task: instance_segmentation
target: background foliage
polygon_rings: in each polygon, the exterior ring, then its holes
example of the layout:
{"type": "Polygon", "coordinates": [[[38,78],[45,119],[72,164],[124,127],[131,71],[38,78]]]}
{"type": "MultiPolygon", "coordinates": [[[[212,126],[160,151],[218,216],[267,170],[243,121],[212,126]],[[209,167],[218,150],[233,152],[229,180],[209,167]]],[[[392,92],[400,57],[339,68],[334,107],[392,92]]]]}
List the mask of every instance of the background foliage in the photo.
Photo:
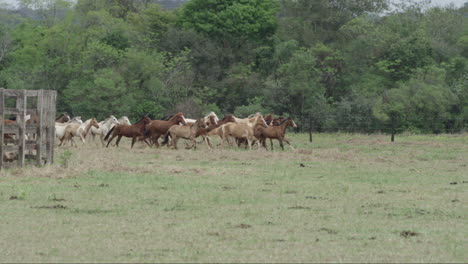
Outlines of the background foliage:
{"type": "Polygon", "coordinates": [[[125,0],[79,0],[75,3],[62,0],[23,0],[18,8],[0,8],[0,86],[11,89],[51,89],[59,92],[58,110],[85,117],[95,116],[100,119],[110,114],[127,115],[135,120],[147,112],[156,118],[181,110],[193,118],[213,110],[221,114],[233,113],[242,116],[258,111],[294,117],[302,130],[312,127],[316,130],[370,132],[391,130],[422,132],[457,132],[465,129],[468,116],[468,4],[460,8],[454,6],[434,7],[426,1],[413,1],[398,5],[385,0],[342,1],[272,0],[195,0],[185,1],[125,0]]]}

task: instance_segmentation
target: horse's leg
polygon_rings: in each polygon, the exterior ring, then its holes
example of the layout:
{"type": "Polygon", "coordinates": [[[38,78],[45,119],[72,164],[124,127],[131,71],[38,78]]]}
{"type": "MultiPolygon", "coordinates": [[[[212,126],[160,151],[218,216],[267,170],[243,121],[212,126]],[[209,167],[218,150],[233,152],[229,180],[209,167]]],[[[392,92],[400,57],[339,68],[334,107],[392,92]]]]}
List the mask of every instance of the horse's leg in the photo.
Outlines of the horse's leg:
{"type": "Polygon", "coordinates": [[[283,141],[287,143],[291,148],[292,149],[294,149],[292,145],[290,144],[289,140],[288,140],[285,138],[283,138],[283,141]]]}
{"type": "Polygon", "coordinates": [[[190,147],[196,149],[197,145],[196,147],[197,143],[195,139],[196,138],[191,137],[188,139],[191,140],[193,143],[192,147],[190,147]]]}
{"type": "Polygon", "coordinates": [[[175,150],[176,149],[177,151],[178,147],[177,148],[178,137],[176,136],[174,137],[172,137],[172,144],[175,150]]]}
{"type": "Polygon", "coordinates": [[[101,135],[99,137],[102,144],[102,147],[106,146],[105,145],[103,137],[105,136],[101,135]]]}
{"type": "Polygon", "coordinates": [[[117,148],[118,146],[118,145],[122,137],[122,135],[118,135],[118,137],[116,143],[117,148]]]}
{"type": "Polygon", "coordinates": [[[210,138],[207,136],[203,136],[203,142],[204,140],[207,145],[208,145],[208,149],[211,149],[213,147],[210,141],[210,138]]]}
{"type": "Polygon", "coordinates": [[[85,140],[82,134],[79,135],[79,136],[81,140],[83,143],[84,144],[85,144],[85,140]]]}
{"type": "Polygon", "coordinates": [[[161,147],[160,146],[158,140],[160,136],[161,135],[157,135],[153,136],[153,143],[156,147],[157,148],[161,147]]]}
{"type": "Polygon", "coordinates": [[[271,138],[268,140],[270,140],[271,148],[272,152],[273,150],[273,142],[271,138]]]}
{"type": "Polygon", "coordinates": [[[278,138],[280,145],[283,151],[284,151],[283,139],[282,138],[278,138]]]}
{"type": "Polygon", "coordinates": [[[106,147],[108,147],[111,142],[111,141],[117,136],[113,134],[110,139],[109,139],[107,144],[106,147]]]}
{"type": "Polygon", "coordinates": [[[136,138],[138,137],[134,136],[132,138],[131,148],[133,148],[134,145],[136,141],[136,138]]]}

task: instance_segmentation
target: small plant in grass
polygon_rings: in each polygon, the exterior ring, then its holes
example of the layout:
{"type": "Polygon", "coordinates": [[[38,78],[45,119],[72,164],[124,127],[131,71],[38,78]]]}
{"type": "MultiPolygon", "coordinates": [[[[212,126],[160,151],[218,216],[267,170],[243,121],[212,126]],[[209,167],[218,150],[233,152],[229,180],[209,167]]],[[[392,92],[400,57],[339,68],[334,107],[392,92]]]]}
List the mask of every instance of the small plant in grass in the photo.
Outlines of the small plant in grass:
{"type": "Polygon", "coordinates": [[[62,168],[68,168],[69,161],[72,155],[72,152],[69,150],[65,150],[58,158],[58,162],[62,168]]]}

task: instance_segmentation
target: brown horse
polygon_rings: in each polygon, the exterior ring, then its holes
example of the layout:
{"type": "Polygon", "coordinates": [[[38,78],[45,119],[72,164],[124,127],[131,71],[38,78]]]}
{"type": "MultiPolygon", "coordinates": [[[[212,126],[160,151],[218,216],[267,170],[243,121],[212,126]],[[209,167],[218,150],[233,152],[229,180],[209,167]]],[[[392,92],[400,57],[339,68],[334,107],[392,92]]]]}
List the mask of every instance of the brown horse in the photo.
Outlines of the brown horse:
{"type": "Polygon", "coordinates": [[[286,139],[285,138],[286,128],[289,126],[296,128],[297,126],[291,117],[283,120],[282,123],[276,126],[270,126],[266,127],[258,126],[255,127],[255,137],[261,142],[263,146],[267,149],[266,144],[266,138],[270,138],[271,148],[273,151],[273,144],[272,139],[277,139],[279,142],[282,149],[284,150],[283,141],[290,145],[290,142],[286,139]]]}
{"type": "Polygon", "coordinates": [[[160,146],[158,142],[159,137],[166,134],[168,132],[169,128],[180,123],[184,125],[186,124],[185,121],[183,114],[179,112],[166,121],[164,120],[154,120],[149,123],[146,127],[145,134],[145,138],[151,138],[153,143],[156,147],[160,146]]]}
{"type": "Polygon", "coordinates": [[[264,117],[265,121],[267,125],[272,125],[274,119],[272,115],[270,114],[268,114],[268,115],[264,117]]]}
{"type": "Polygon", "coordinates": [[[62,114],[58,117],[55,120],[56,123],[65,123],[71,120],[70,116],[64,113],[62,114]]]}
{"type": "MultiPolygon", "coordinates": [[[[191,147],[187,147],[188,149],[192,148],[196,148],[196,143],[195,138],[203,133],[202,130],[206,130],[205,119],[199,119],[194,123],[188,124],[180,126],[178,125],[174,125],[170,127],[166,135],[170,135],[172,143],[174,149],[178,149],[177,144],[178,139],[181,138],[192,141],[193,143],[191,147]]],[[[208,148],[211,148],[205,136],[204,140],[208,146],[208,148]]]]}
{"type": "Polygon", "coordinates": [[[281,116],[272,120],[271,125],[276,126],[280,125],[285,119],[285,118],[281,116]]]}
{"type": "MultiPolygon", "coordinates": [[[[112,137],[108,140],[108,142],[106,146],[107,148],[113,139],[113,138],[118,137],[116,144],[117,148],[122,136],[133,138],[132,139],[131,148],[133,148],[133,146],[137,138],[140,137],[144,136],[145,131],[145,127],[151,122],[151,119],[146,116],[144,116],[140,121],[135,124],[131,125],[121,124],[114,126],[107,134],[103,140],[107,140],[112,133],[112,137]]],[[[149,145],[149,143],[145,140],[143,141],[149,145]]]]}

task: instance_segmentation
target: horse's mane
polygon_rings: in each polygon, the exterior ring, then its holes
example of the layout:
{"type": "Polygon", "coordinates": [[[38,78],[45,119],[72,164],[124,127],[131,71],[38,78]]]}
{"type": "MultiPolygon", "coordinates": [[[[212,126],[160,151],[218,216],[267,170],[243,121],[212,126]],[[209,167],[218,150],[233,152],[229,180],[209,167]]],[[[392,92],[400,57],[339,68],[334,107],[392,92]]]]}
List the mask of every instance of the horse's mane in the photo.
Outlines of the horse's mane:
{"type": "Polygon", "coordinates": [[[275,126],[280,126],[281,125],[287,121],[289,120],[289,118],[285,118],[277,125],[275,126]]]}
{"type": "Polygon", "coordinates": [[[173,115],[166,121],[173,121],[177,116],[181,116],[184,114],[180,113],[178,113],[173,115]]]}
{"type": "Polygon", "coordinates": [[[141,123],[145,118],[149,118],[147,116],[143,116],[139,121],[135,123],[135,125],[141,123]]]}

